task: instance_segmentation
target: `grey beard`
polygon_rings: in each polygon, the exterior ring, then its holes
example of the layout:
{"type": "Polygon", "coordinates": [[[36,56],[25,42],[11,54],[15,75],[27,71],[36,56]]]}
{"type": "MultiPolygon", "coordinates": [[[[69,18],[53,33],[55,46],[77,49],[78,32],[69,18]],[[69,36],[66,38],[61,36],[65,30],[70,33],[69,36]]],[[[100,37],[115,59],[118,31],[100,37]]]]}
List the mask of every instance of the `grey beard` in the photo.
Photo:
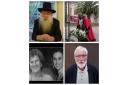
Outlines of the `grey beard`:
{"type": "Polygon", "coordinates": [[[46,33],[50,32],[51,30],[51,29],[53,22],[53,18],[51,16],[48,20],[44,20],[41,16],[39,19],[39,21],[40,25],[43,32],[46,33]]]}

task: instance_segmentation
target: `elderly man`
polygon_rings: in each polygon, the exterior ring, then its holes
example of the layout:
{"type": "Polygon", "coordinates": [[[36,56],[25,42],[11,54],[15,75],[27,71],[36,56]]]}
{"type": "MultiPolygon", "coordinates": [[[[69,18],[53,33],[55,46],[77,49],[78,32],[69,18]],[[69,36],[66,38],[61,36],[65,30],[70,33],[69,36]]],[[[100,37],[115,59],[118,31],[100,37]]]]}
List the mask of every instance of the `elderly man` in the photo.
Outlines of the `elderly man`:
{"type": "Polygon", "coordinates": [[[93,66],[87,63],[88,56],[88,52],[86,48],[81,46],[79,46],[75,49],[74,54],[75,64],[74,64],[66,70],[65,79],[65,83],[87,83],[85,84],[90,83],[99,83],[99,75],[97,69],[93,66]]]}
{"type": "Polygon", "coordinates": [[[43,2],[43,8],[38,8],[39,13],[40,11],[40,16],[38,20],[37,18],[34,22],[34,26],[32,35],[32,39],[36,41],[42,41],[47,42],[60,41],[62,37],[61,34],[59,22],[58,20],[52,17],[52,14],[56,12],[57,11],[53,10],[52,11],[51,4],[50,2],[43,2]]]}

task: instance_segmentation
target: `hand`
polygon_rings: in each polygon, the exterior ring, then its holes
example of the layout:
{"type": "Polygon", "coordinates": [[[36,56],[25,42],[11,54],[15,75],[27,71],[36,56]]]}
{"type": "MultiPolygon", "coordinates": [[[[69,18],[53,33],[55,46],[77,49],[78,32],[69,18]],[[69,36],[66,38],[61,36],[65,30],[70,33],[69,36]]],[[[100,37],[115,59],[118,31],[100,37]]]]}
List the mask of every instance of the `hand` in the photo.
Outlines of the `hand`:
{"type": "Polygon", "coordinates": [[[37,35],[36,39],[40,41],[46,41],[49,35],[47,34],[43,34],[41,35],[37,35]]]}
{"type": "Polygon", "coordinates": [[[50,42],[54,41],[56,39],[54,37],[47,34],[44,34],[44,40],[50,42]]]}
{"type": "Polygon", "coordinates": [[[55,40],[55,38],[51,36],[50,35],[47,39],[47,41],[51,42],[55,40]]]}
{"type": "Polygon", "coordinates": [[[59,76],[58,76],[57,80],[61,80],[63,77],[63,69],[61,68],[58,72],[59,76]]]}
{"type": "Polygon", "coordinates": [[[55,38],[54,37],[47,34],[41,34],[43,35],[38,35],[36,39],[40,41],[49,41],[50,42],[55,40],[55,38]]]}
{"type": "Polygon", "coordinates": [[[44,39],[43,35],[37,35],[36,40],[41,41],[45,40],[44,39]]]}

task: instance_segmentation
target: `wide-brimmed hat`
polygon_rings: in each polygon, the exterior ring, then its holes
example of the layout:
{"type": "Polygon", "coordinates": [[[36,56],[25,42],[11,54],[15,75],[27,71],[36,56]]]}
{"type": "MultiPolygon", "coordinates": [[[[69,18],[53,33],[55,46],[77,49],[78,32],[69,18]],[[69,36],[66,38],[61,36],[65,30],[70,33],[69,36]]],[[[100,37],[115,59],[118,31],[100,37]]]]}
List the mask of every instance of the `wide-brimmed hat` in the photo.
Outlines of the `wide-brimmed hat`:
{"type": "Polygon", "coordinates": [[[40,12],[45,11],[49,11],[53,13],[57,12],[56,11],[52,9],[51,4],[50,2],[43,2],[43,7],[42,8],[38,8],[39,13],[40,12]]]}

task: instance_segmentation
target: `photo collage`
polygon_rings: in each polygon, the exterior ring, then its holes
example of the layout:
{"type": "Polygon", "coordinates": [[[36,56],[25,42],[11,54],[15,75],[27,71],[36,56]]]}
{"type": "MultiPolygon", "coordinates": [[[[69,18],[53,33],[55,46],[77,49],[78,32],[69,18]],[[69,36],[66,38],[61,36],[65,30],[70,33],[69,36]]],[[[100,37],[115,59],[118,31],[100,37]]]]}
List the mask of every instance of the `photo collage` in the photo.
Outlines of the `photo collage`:
{"type": "Polygon", "coordinates": [[[29,84],[46,84],[44,83],[53,84],[99,84],[99,1],[29,1],[29,84]]]}

